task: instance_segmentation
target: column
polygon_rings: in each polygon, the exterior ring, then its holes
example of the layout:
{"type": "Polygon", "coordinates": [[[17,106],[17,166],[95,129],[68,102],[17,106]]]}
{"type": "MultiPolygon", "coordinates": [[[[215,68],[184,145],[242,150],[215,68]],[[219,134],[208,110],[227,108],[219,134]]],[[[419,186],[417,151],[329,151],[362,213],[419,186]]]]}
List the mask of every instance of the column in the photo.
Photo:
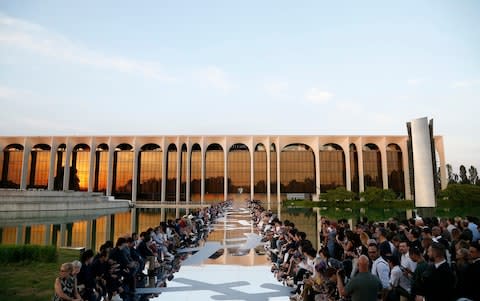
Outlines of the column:
{"type": "Polygon", "coordinates": [[[133,147],[134,147],[133,169],[132,184],[132,194],[131,199],[133,203],[135,203],[137,199],[138,183],[138,173],[139,167],[138,169],[139,161],[139,156],[140,150],[135,139],[133,147]]]}
{"type": "Polygon", "coordinates": [[[254,198],[254,161],[255,147],[253,141],[253,137],[251,137],[250,148],[251,153],[250,162],[250,188],[251,190],[250,195],[250,199],[253,200],[254,198]]]}
{"type": "Polygon", "coordinates": [[[109,139],[108,144],[109,153],[108,162],[107,182],[106,193],[107,197],[112,195],[113,183],[114,158],[115,148],[117,146],[112,145],[112,143],[111,139],[109,139]]]}
{"type": "Polygon", "coordinates": [[[162,145],[163,152],[162,165],[162,170],[161,197],[161,203],[164,203],[166,199],[166,184],[168,179],[167,178],[167,170],[168,166],[167,165],[168,147],[166,147],[165,138],[162,145]]]}
{"type": "Polygon", "coordinates": [[[351,172],[350,153],[350,149],[348,140],[347,139],[347,143],[345,143],[342,147],[344,151],[345,157],[345,165],[346,173],[345,171],[346,177],[346,189],[349,191],[351,191],[351,172]]]}
{"type": "Polygon", "coordinates": [[[270,138],[267,138],[266,152],[267,156],[266,155],[267,165],[267,209],[270,210],[271,208],[271,177],[270,170],[271,166],[270,161],[271,154],[270,153],[270,138]]]}
{"type": "Polygon", "coordinates": [[[228,150],[229,152],[227,143],[225,143],[224,152],[224,201],[228,200],[227,199],[228,191],[228,153],[228,150]]]}
{"type": "Polygon", "coordinates": [[[277,145],[276,143],[277,151],[276,153],[277,157],[276,163],[277,165],[277,204],[278,210],[280,213],[281,203],[281,181],[280,174],[281,176],[280,165],[280,158],[281,158],[280,154],[281,154],[280,140],[281,139],[277,138],[277,145]]]}
{"type": "Polygon", "coordinates": [[[318,142],[318,138],[313,148],[315,160],[315,174],[316,178],[315,182],[316,190],[316,194],[313,199],[317,201],[320,197],[320,176],[321,178],[320,171],[320,160],[319,156],[320,154],[318,142]]]}
{"type": "Polygon", "coordinates": [[[359,182],[359,192],[364,192],[365,189],[364,184],[364,172],[363,153],[363,142],[361,137],[359,140],[359,143],[356,143],[357,152],[358,156],[358,162],[359,182]]]}
{"type": "Polygon", "coordinates": [[[380,151],[381,155],[382,171],[382,177],[383,185],[383,189],[387,189],[389,188],[388,179],[388,173],[387,158],[386,147],[385,136],[382,140],[382,141],[379,146],[380,151]]]}
{"type": "Polygon", "coordinates": [[[5,146],[3,142],[2,144],[0,140],[0,182],[2,179],[3,171],[4,149],[6,146],[6,144],[5,146]]]}
{"type": "Polygon", "coordinates": [[[92,137],[90,141],[90,154],[89,171],[88,188],[88,192],[92,192],[93,191],[95,172],[94,173],[95,169],[96,149],[96,142],[94,137],[92,137]]]}
{"type": "Polygon", "coordinates": [[[191,144],[189,140],[188,138],[187,147],[186,174],[186,185],[185,198],[186,204],[189,204],[190,202],[190,194],[191,174],[191,144]]]}
{"type": "Polygon", "coordinates": [[[29,158],[31,151],[31,143],[29,139],[25,137],[24,144],[24,150],[22,163],[21,180],[20,185],[20,189],[24,189],[23,190],[27,188],[27,181],[29,176],[28,173],[29,158]]]}
{"type": "Polygon", "coordinates": [[[425,207],[427,208],[436,207],[434,183],[433,164],[431,139],[428,119],[426,117],[417,119],[411,121],[411,132],[413,157],[414,173],[415,195],[415,207],[425,207]]]}
{"type": "Polygon", "coordinates": [[[48,182],[48,190],[54,190],[54,180],[56,169],[55,163],[55,159],[57,154],[58,144],[55,140],[56,139],[52,138],[51,143],[50,163],[49,167],[48,182]]]}
{"type": "Polygon", "coordinates": [[[446,170],[445,149],[444,151],[443,137],[434,137],[435,150],[436,149],[437,150],[439,158],[438,158],[440,162],[440,166],[436,167],[440,170],[440,177],[441,187],[439,187],[443,190],[447,188],[448,182],[447,174],[446,170]]]}
{"type": "Polygon", "coordinates": [[[70,176],[70,164],[73,148],[69,138],[67,138],[66,149],[66,157],[64,170],[63,187],[63,191],[65,191],[69,190],[70,176]]]}
{"type": "Polygon", "coordinates": [[[202,155],[201,166],[201,202],[202,206],[204,204],[205,186],[205,176],[206,158],[206,151],[204,143],[204,138],[202,138],[201,157],[202,155]]]}
{"type": "Polygon", "coordinates": [[[177,142],[176,140],[177,148],[177,159],[176,179],[176,194],[175,203],[178,204],[179,204],[180,200],[181,176],[181,164],[182,148],[180,145],[179,139],[177,136],[177,142]]]}
{"type": "Polygon", "coordinates": [[[405,192],[404,190],[406,200],[413,200],[413,197],[410,185],[410,178],[409,155],[408,148],[406,139],[404,139],[404,140],[400,146],[402,153],[404,180],[405,186],[405,192]]]}

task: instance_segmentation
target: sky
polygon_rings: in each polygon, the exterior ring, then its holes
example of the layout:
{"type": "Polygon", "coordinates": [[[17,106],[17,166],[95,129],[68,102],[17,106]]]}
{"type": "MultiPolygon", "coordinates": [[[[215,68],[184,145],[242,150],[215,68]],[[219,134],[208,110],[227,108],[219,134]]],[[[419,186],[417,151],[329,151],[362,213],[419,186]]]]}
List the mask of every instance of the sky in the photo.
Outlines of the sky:
{"type": "Polygon", "coordinates": [[[445,1],[353,1],[219,1],[10,1],[0,0],[0,136],[29,135],[218,135],[222,134],[263,135],[407,135],[406,122],[421,117],[434,118],[434,134],[443,136],[447,161],[458,170],[459,164],[480,166],[480,0],[445,1]]]}

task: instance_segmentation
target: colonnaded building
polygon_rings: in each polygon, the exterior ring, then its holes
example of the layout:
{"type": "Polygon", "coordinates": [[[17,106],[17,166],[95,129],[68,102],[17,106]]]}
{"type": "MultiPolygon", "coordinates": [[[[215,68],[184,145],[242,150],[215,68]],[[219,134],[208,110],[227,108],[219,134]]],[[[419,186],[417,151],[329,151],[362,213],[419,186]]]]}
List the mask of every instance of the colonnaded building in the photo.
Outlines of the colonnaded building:
{"type": "Polygon", "coordinates": [[[442,137],[432,135],[432,127],[426,118],[413,120],[407,127],[409,134],[402,136],[280,136],[274,135],[246,136],[90,136],[0,137],[0,188],[83,191],[104,193],[108,196],[140,202],[204,203],[216,200],[253,198],[268,202],[278,202],[287,198],[297,198],[316,199],[328,190],[340,187],[358,193],[370,186],[394,190],[400,198],[412,199],[424,190],[436,186],[436,171],[440,170],[441,187],[446,187],[444,146],[442,137]]]}

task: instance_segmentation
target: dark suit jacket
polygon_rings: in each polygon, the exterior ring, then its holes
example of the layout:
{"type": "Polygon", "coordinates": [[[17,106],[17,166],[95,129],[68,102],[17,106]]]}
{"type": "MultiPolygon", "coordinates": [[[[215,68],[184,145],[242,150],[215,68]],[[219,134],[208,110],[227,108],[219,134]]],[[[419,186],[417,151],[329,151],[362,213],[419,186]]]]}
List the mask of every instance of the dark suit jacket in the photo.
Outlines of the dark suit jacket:
{"type": "Polygon", "coordinates": [[[454,279],[454,275],[450,267],[446,261],[437,268],[436,268],[434,264],[430,264],[429,266],[423,274],[424,284],[424,294],[426,301],[437,301],[442,300],[447,301],[454,300],[454,286],[455,282],[454,279]]]}

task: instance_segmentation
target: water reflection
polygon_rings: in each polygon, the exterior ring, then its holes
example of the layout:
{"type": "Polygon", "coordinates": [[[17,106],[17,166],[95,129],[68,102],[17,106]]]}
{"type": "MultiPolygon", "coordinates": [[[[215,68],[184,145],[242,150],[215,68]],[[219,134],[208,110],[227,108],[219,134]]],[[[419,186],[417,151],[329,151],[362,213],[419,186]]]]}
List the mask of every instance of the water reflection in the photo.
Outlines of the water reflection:
{"type": "MultiPolygon", "coordinates": [[[[189,213],[192,208],[171,205],[167,208],[135,208],[122,211],[102,210],[75,210],[59,212],[41,212],[9,214],[0,213],[0,243],[5,244],[25,244],[56,245],[60,247],[85,247],[98,250],[101,244],[108,240],[115,240],[119,237],[134,232],[140,232],[157,225],[162,221],[173,220],[189,213]]],[[[366,219],[376,221],[385,221],[393,217],[400,220],[414,217],[414,211],[400,208],[339,208],[331,207],[311,208],[285,207],[279,208],[273,205],[272,210],[283,221],[288,220],[292,222],[302,231],[306,232],[308,238],[316,247],[318,242],[319,221],[322,216],[332,220],[347,219],[352,226],[360,219],[366,219]]],[[[209,236],[207,240],[220,242],[225,245],[247,239],[244,234],[253,232],[251,225],[244,225],[240,221],[249,219],[242,213],[235,213],[229,216],[230,221],[226,224],[219,224],[209,236]],[[228,231],[236,228],[239,231],[228,231]]],[[[472,215],[480,216],[480,207],[467,208],[436,209],[435,214],[440,217],[446,217],[472,215]]],[[[218,259],[211,259],[212,263],[223,259],[221,255],[218,259]]],[[[235,253],[236,249],[231,249],[229,253],[235,253]]],[[[245,205],[241,201],[239,206],[245,205]]]]}

